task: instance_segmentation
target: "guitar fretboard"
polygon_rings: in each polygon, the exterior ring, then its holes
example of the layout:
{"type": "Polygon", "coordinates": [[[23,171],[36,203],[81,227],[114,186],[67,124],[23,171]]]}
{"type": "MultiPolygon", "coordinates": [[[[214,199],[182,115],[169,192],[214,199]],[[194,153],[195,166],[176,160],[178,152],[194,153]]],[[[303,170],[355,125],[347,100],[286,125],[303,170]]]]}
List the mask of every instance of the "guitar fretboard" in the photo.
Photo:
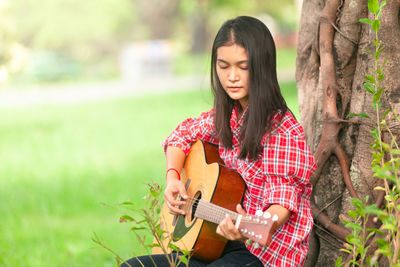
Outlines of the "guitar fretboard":
{"type": "Polygon", "coordinates": [[[195,206],[197,202],[197,207],[194,216],[204,220],[218,224],[224,219],[225,219],[226,214],[229,214],[233,221],[236,221],[238,214],[234,212],[216,205],[201,199],[200,200],[196,200],[195,206]]]}

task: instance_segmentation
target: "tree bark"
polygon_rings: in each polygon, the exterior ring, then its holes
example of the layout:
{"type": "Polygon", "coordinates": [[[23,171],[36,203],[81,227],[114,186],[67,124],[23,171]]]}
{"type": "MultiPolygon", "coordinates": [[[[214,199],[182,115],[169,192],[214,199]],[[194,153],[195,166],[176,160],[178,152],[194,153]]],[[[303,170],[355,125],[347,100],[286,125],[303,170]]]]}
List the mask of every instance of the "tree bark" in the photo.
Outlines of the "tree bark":
{"type": "MultiPolygon", "coordinates": [[[[368,17],[367,0],[304,0],[303,4],[300,24],[296,70],[296,79],[298,88],[300,115],[309,145],[314,152],[319,167],[311,179],[313,186],[312,206],[315,225],[306,266],[334,266],[345,237],[348,232],[338,218],[340,214],[346,214],[351,207],[350,202],[351,197],[363,198],[369,194],[371,203],[380,199],[372,189],[382,181],[372,176],[370,145],[372,141],[370,134],[371,126],[363,119],[346,119],[347,114],[364,112],[370,115],[374,115],[371,96],[363,88],[364,76],[373,65],[373,59],[364,52],[365,48],[374,52],[372,41],[374,34],[369,27],[360,23],[359,18],[368,17]]],[[[387,89],[384,99],[384,105],[400,108],[400,18],[399,14],[400,0],[387,1],[383,10],[379,35],[385,46],[381,56],[381,61],[390,56],[384,71],[386,75],[383,84],[387,89]]]]}

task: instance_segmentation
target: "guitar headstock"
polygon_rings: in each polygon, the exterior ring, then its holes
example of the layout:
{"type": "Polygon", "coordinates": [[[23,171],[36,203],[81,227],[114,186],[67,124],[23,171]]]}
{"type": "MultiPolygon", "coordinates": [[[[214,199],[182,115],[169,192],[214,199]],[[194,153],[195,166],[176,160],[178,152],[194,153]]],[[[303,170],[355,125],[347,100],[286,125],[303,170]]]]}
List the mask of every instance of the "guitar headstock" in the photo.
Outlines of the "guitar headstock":
{"type": "Polygon", "coordinates": [[[256,215],[245,215],[241,217],[240,221],[237,221],[238,225],[238,229],[241,234],[251,240],[257,243],[262,246],[267,246],[271,243],[271,238],[277,227],[277,223],[278,217],[277,215],[271,216],[271,214],[267,212],[256,215]]]}

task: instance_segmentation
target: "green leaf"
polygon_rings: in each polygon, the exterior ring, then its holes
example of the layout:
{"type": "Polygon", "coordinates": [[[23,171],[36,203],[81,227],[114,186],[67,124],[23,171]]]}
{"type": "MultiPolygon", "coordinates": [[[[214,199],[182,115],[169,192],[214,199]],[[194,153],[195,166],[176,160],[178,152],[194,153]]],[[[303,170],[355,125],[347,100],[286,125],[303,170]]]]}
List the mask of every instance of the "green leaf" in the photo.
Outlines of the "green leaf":
{"type": "Polygon", "coordinates": [[[374,20],[372,26],[373,31],[378,32],[378,31],[380,27],[380,21],[378,20],[374,20]]]}
{"type": "Polygon", "coordinates": [[[398,182],[396,178],[396,175],[392,174],[388,174],[390,175],[386,176],[386,180],[387,178],[388,180],[393,182],[394,183],[398,182]]]}
{"type": "Polygon", "coordinates": [[[351,254],[351,251],[346,249],[340,249],[340,251],[345,252],[349,254],[351,254]]]}
{"type": "Polygon", "coordinates": [[[390,152],[394,155],[399,155],[400,153],[400,151],[396,149],[394,149],[390,152]]]}
{"type": "Polygon", "coordinates": [[[380,9],[381,9],[386,5],[387,1],[388,0],[382,0],[381,2],[380,9]]]}
{"type": "Polygon", "coordinates": [[[382,229],[386,229],[394,231],[397,231],[397,224],[398,224],[396,220],[393,215],[390,215],[389,217],[383,220],[382,229]]]}
{"type": "MultiPolygon", "coordinates": [[[[376,19],[380,19],[379,18],[382,12],[382,9],[381,7],[375,17],[376,19]]],[[[385,4],[386,6],[386,3],[383,5],[380,6],[383,7],[385,4]]]]}
{"type": "Polygon", "coordinates": [[[120,223],[127,222],[131,222],[136,220],[131,217],[132,216],[126,215],[122,215],[120,218],[120,223]]]}
{"type": "Polygon", "coordinates": [[[380,88],[375,94],[374,92],[373,102],[373,106],[376,111],[376,104],[378,104],[378,108],[379,110],[381,106],[381,102],[380,100],[382,93],[386,88],[387,87],[384,87],[380,88]]]}
{"type": "Polygon", "coordinates": [[[132,231],[137,231],[147,229],[144,227],[137,227],[135,226],[130,229],[132,231]]]}
{"type": "Polygon", "coordinates": [[[369,119],[370,119],[370,116],[365,113],[357,113],[359,114],[355,113],[349,113],[347,116],[347,118],[354,117],[363,117],[369,119]]]}
{"type": "Polygon", "coordinates": [[[378,0],[368,0],[368,9],[371,13],[376,14],[379,10],[379,4],[378,0]]]}
{"type": "Polygon", "coordinates": [[[356,219],[358,214],[357,213],[357,212],[353,210],[349,210],[347,213],[352,219],[356,219]]]}
{"type": "Polygon", "coordinates": [[[392,110],[388,109],[384,112],[382,119],[386,119],[386,118],[388,114],[388,113],[392,110]]]}
{"type": "Polygon", "coordinates": [[[182,263],[187,264],[188,264],[188,258],[182,255],[179,257],[179,258],[182,263]]]}
{"type": "Polygon", "coordinates": [[[147,245],[147,246],[151,248],[157,247],[161,247],[161,245],[156,243],[151,244],[147,245]]]}
{"type": "Polygon", "coordinates": [[[387,199],[387,202],[392,202],[393,201],[393,197],[389,194],[390,195],[385,195],[384,199],[385,198],[386,201],[387,199]]]}
{"type": "Polygon", "coordinates": [[[357,245],[355,246],[359,247],[363,246],[362,242],[359,237],[354,237],[356,238],[351,238],[349,243],[352,244],[357,245]]]}
{"type": "Polygon", "coordinates": [[[364,246],[360,245],[362,246],[359,246],[356,252],[357,253],[361,255],[363,255],[365,250],[364,246]]]}
{"type": "Polygon", "coordinates": [[[373,139],[378,139],[379,137],[379,132],[377,128],[373,128],[372,130],[371,128],[371,136],[375,138],[373,139]]]}
{"type": "Polygon", "coordinates": [[[365,241],[368,241],[371,237],[375,235],[375,233],[374,232],[370,232],[366,238],[365,241]]]}
{"type": "Polygon", "coordinates": [[[365,83],[363,84],[365,85],[363,85],[366,91],[372,94],[376,93],[375,92],[375,89],[373,85],[371,83],[367,82],[365,83]]]}
{"type": "Polygon", "coordinates": [[[134,205],[134,203],[129,201],[125,201],[125,202],[120,203],[120,205],[134,205]]]}
{"type": "Polygon", "coordinates": [[[380,102],[373,103],[372,107],[373,107],[374,110],[379,110],[381,107],[382,106],[382,102],[378,101],[380,102]]]}
{"type": "Polygon", "coordinates": [[[335,267],[340,267],[342,264],[342,257],[341,257],[337,258],[337,260],[335,262],[335,267]]]}
{"type": "Polygon", "coordinates": [[[366,259],[366,263],[370,266],[372,265],[371,260],[371,255],[368,255],[366,259]]]}
{"type": "Polygon", "coordinates": [[[386,179],[388,175],[388,168],[382,167],[381,167],[378,165],[374,166],[373,165],[372,169],[374,173],[374,176],[377,177],[381,178],[386,179]]]}
{"type": "MultiPolygon", "coordinates": [[[[373,53],[371,51],[367,50],[361,50],[364,52],[372,56],[373,56],[373,53]]],[[[371,20],[371,24],[372,26],[372,22],[371,20]]]]}
{"type": "Polygon", "coordinates": [[[375,233],[380,235],[385,236],[385,233],[382,231],[378,229],[374,228],[369,228],[365,231],[375,233]]]}
{"type": "Polygon", "coordinates": [[[376,61],[377,60],[378,60],[382,51],[384,47],[384,45],[380,46],[379,48],[375,54],[376,61]]]}
{"type": "Polygon", "coordinates": [[[386,215],[386,212],[385,211],[380,209],[374,204],[375,205],[370,205],[366,207],[364,208],[366,209],[364,209],[367,214],[373,214],[378,216],[382,215],[386,215]]]}
{"type": "Polygon", "coordinates": [[[351,228],[356,230],[360,230],[361,232],[361,228],[362,229],[360,224],[355,224],[357,223],[348,222],[350,223],[346,223],[345,226],[347,228],[351,228]]]}
{"type": "Polygon", "coordinates": [[[375,254],[381,254],[387,257],[391,258],[393,254],[389,248],[384,248],[386,249],[377,249],[375,252],[375,254]]]}
{"type": "Polygon", "coordinates": [[[369,83],[375,84],[376,80],[375,79],[372,75],[367,74],[366,76],[365,74],[365,79],[368,80],[369,83]]]}
{"type": "Polygon", "coordinates": [[[362,23],[364,23],[372,26],[372,21],[370,19],[366,18],[361,18],[359,21],[362,23]]]}
{"type": "Polygon", "coordinates": [[[387,62],[390,58],[391,57],[387,57],[382,64],[382,69],[383,69],[387,62]]]}
{"type": "Polygon", "coordinates": [[[380,248],[385,246],[389,244],[386,240],[382,238],[379,238],[375,240],[375,243],[378,244],[378,245],[380,248]]]}
{"type": "Polygon", "coordinates": [[[144,220],[140,220],[135,223],[140,224],[141,224],[148,221],[146,220],[148,219],[142,219],[144,220]]]}
{"type": "Polygon", "coordinates": [[[363,203],[360,199],[356,198],[351,198],[351,202],[353,205],[354,206],[358,208],[364,208],[364,204],[363,203]]]}
{"type": "Polygon", "coordinates": [[[179,251],[180,250],[179,247],[171,243],[167,246],[174,251],[179,251]]]}
{"type": "Polygon", "coordinates": [[[165,236],[163,234],[167,232],[167,231],[160,228],[158,228],[157,231],[157,236],[161,237],[165,236]]]}
{"type": "Polygon", "coordinates": [[[351,242],[349,242],[353,237],[354,239],[354,235],[353,234],[349,234],[346,236],[346,240],[349,244],[351,242]]]}
{"type": "Polygon", "coordinates": [[[386,189],[380,186],[376,186],[374,189],[374,190],[381,191],[386,191],[386,189]]]}

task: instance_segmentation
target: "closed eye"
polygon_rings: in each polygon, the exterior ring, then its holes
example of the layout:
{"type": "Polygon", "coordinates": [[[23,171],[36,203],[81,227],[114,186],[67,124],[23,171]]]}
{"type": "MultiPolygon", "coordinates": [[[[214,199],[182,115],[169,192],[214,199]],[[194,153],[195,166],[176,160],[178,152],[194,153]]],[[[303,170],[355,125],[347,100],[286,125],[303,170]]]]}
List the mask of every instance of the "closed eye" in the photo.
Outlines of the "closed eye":
{"type": "Polygon", "coordinates": [[[247,62],[244,62],[238,65],[240,69],[244,70],[248,70],[248,66],[247,62]]]}
{"type": "Polygon", "coordinates": [[[228,67],[228,65],[223,63],[219,63],[218,66],[220,69],[227,69],[228,67]]]}

